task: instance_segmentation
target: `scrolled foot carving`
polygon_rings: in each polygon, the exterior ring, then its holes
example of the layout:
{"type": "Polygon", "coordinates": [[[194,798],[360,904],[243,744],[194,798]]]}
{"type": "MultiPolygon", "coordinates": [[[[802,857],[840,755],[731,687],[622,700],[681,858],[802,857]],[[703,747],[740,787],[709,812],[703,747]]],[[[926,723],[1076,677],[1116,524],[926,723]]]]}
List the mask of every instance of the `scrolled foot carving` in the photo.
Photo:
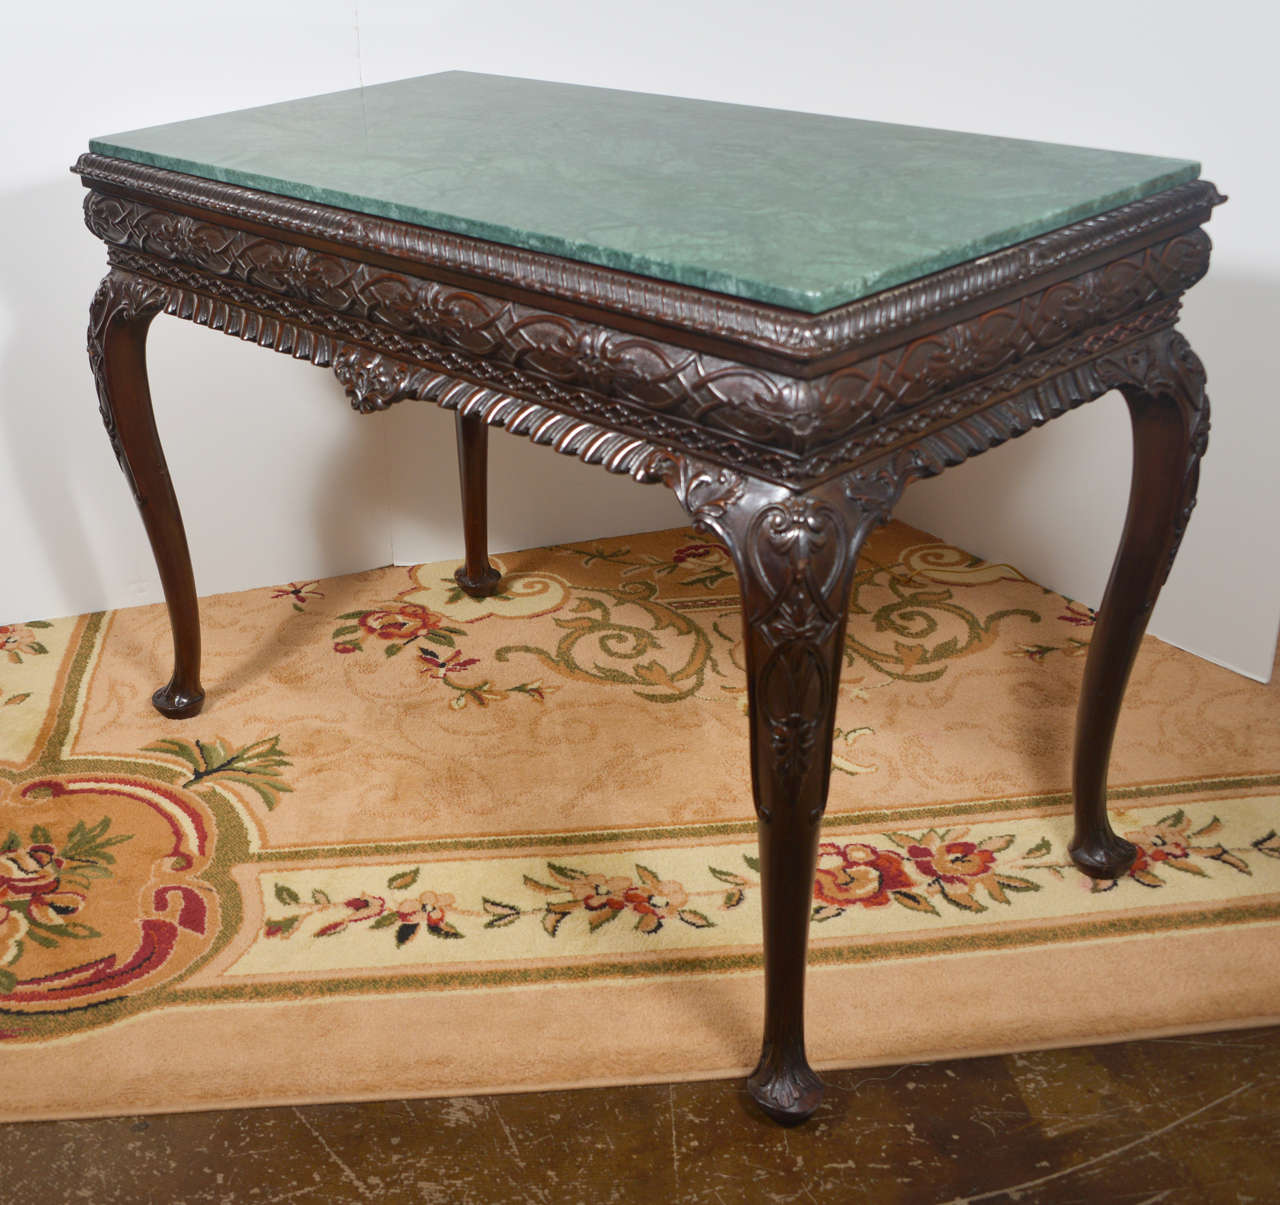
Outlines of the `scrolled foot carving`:
{"type": "Polygon", "coordinates": [[[748,1089],[754,1101],[774,1121],[785,1126],[795,1126],[807,1120],[819,1107],[825,1092],[825,1087],[818,1075],[810,1068],[802,1050],[788,1056],[775,1053],[779,1048],[767,1042],[759,1062],[747,1081],[748,1089]]]}

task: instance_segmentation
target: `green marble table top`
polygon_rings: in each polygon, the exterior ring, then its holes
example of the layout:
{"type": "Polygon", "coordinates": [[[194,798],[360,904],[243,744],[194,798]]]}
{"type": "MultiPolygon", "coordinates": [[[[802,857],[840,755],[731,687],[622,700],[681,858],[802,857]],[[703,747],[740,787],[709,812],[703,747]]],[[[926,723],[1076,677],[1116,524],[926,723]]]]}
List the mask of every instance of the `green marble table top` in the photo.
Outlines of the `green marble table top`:
{"type": "Polygon", "coordinates": [[[1197,177],[1200,165],[1190,161],[481,74],[448,72],[96,138],[93,152],[814,313],[990,252],[1197,177]]]}

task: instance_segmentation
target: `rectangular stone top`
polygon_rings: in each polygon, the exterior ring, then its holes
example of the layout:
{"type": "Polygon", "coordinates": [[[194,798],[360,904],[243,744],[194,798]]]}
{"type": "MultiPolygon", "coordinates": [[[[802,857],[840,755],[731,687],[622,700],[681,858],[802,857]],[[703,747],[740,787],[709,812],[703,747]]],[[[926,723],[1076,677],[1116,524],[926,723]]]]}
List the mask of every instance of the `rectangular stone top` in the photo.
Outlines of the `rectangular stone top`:
{"type": "Polygon", "coordinates": [[[917,127],[463,72],[448,72],[95,138],[89,144],[95,153],[626,271],[810,313],[822,311],[1002,248],[1198,177],[1196,162],[917,127]]]}

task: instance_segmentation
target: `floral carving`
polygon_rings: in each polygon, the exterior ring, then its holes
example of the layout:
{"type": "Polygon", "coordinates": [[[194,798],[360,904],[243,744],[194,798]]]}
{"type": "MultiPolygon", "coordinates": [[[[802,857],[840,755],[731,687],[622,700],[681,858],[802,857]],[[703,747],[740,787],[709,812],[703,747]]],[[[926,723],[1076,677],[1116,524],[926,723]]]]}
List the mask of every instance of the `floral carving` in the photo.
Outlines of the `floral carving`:
{"type": "Polygon", "coordinates": [[[848,481],[840,479],[807,493],[792,492],[685,458],[668,464],[666,479],[699,527],[719,534],[735,558],[742,588],[758,814],[769,823],[779,802],[797,806],[802,799],[811,824],[824,809],[830,761],[835,687],[838,682],[844,624],[854,561],[865,534],[887,517],[891,498],[850,496],[848,481]]]}
{"type": "Polygon", "coordinates": [[[345,347],[336,355],[332,366],[335,375],[343,386],[354,408],[363,413],[384,410],[396,402],[421,395],[425,383],[431,375],[427,370],[408,366],[383,355],[356,347],[345,347]]]}

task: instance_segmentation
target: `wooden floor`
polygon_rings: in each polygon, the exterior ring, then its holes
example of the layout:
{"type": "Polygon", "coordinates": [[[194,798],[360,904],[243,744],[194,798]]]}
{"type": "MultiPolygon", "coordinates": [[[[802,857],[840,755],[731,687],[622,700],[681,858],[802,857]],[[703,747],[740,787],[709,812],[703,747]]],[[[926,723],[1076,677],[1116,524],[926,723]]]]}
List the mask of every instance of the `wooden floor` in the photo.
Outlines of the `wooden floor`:
{"type": "Polygon", "coordinates": [[[11,1202],[295,1203],[395,1202],[464,1205],[476,1202],[610,1203],[701,1203],[988,1202],[1171,1205],[1280,1201],[1280,1027],[1080,1049],[831,1074],[828,1100],[809,1125],[786,1132],[760,1118],[737,1083],[721,1082],[489,1097],[229,1111],[166,1116],[0,1126],[0,1200],[11,1202]]]}

